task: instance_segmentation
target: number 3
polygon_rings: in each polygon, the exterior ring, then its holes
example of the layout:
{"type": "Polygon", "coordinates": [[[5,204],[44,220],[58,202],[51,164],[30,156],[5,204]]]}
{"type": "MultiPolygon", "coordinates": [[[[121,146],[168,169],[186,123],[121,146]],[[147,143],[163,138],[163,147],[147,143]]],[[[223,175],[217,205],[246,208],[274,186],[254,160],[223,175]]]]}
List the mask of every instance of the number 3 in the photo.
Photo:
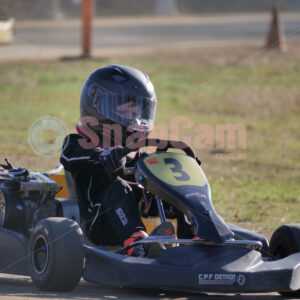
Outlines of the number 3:
{"type": "Polygon", "coordinates": [[[165,164],[172,164],[175,166],[169,169],[172,171],[172,172],[181,174],[181,176],[172,176],[177,180],[182,181],[186,181],[190,180],[190,176],[184,171],[182,170],[182,166],[179,161],[173,158],[165,158],[164,160],[165,164]]]}

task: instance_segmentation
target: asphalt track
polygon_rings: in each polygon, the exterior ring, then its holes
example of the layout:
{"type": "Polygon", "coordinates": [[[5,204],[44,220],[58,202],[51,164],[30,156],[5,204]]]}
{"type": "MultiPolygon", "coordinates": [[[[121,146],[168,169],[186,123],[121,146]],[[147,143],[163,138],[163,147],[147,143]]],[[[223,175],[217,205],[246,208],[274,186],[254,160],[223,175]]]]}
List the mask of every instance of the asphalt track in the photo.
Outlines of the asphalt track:
{"type": "MultiPolygon", "coordinates": [[[[116,54],[165,48],[184,48],[195,45],[201,47],[222,43],[234,43],[239,44],[245,41],[263,45],[269,28],[270,20],[270,14],[247,14],[242,14],[202,16],[185,16],[167,17],[105,18],[93,20],[93,55],[104,55],[116,54]]],[[[17,21],[15,28],[15,39],[12,44],[0,46],[0,60],[47,58],[80,54],[80,41],[81,37],[80,20],[34,21],[17,21]]],[[[285,33],[288,40],[300,40],[300,12],[281,14],[285,33]]]]}
{"type": "Polygon", "coordinates": [[[171,292],[136,289],[126,289],[102,287],[88,283],[82,280],[77,288],[71,292],[67,293],[63,293],[43,292],[34,287],[29,277],[7,275],[2,273],[0,276],[0,300],[41,300],[50,299],[54,300],[77,299],[85,300],[106,299],[117,299],[121,300],[138,299],[157,300],[155,299],[166,300],[191,300],[202,299],[217,300],[221,299],[248,300],[283,300],[286,298],[280,297],[278,293],[256,294],[237,295],[233,294],[196,294],[181,292],[171,292]]]}
{"type": "MultiPolygon", "coordinates": [[[[104,20],[96,20],[94,24],[93,37],[95,47],[121,47],[150,46],[154,43],[165,43],[181,41],[212,40],[242,39],[246,38],[250,39],[263,38],[268,30],[269,19],[269,15],[248,15],[237,15],[214,17],[185,17],[169,18],[165,20],[161,18],[128,19],[122,20],[115,19],[106,21],[104,20]]],[[[41,26],[33,26],[29,26],[21,23],[16,32],[16,38],[24,39],[28,43],[34,45],[50,45],[72,46],[76,47],[80,41],[80,22],[56,22],[51,26],[41,26]]],[[[289,14],[284,16],[284,27],[287,34],[292,33],[296,28],[299,31],[294,34],[300,36],[300,20],[299,15],[289,14]]]]}

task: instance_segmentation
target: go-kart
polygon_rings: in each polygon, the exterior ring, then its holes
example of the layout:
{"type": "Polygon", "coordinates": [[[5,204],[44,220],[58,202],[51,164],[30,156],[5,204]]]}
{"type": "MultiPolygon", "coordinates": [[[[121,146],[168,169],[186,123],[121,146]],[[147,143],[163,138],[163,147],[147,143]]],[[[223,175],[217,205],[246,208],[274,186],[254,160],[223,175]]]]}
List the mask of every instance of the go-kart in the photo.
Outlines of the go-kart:
{"type": "MultiPolygon", "coordinates": [[[[272,292],[276,291],[285,295],[300,296],[300,224],[283,225],[274,232],[269,244],[267,239],[262,235],[225,222],[216,212],[211,201],[210,186],[192,148],[185,143],[166,140],[145,139],[142,146],[156,146],[156,151],[139,159],[134,167],[123,169],[123,175],[134,174],[136,183],[143,192],[145,202],[143,214],[146,218],[150,205],[155,205],[161,222],[166,222],[166,207],[173,207],[182,213],[193,229],[195,238],[190,238],[171,236],[151,236],[111,252],[107,247],[93,245],[84,235],[80,227],[80,214],[71,180],[66,177],[68,197],[59,199],[60,186],[53,180],[60,181],[57,170],[44,173],[31,173],[24,169],[16,169],[9,163],[1,166],[6,170],[0,171],[0,272],[26,275],[30,275],[35,285],[44,290],[71,290],[77,285],[81,277],[90,282],[113,286],[213,292],[247,293],[252,292],[272,292]],[[160,244],[161,250],[156,258],[129,257],[124,254],[130,247],[152,243],[160,244]],[[183,150],[184,153],[168,152],[170,148],[183,150]]],[[[125,148],[124,155],[132,151],[132,148],[125,148]]]]}

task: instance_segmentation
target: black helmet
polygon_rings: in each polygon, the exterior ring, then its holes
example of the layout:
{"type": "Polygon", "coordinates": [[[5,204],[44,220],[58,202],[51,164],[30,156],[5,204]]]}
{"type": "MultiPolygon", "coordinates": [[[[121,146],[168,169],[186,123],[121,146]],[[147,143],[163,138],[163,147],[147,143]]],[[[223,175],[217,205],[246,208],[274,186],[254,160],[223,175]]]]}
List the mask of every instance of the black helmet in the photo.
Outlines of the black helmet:
{"type": "Polygon", "coordinates": [[[91,73],[84,85],[81,93],[80,110],[81,117],[90,116],[95,117],[100,124],[107,123],[116,123],[122,125],[125,129],[129,128],[133,131],[141,131],[145,133],[149,132],[153,129],[157,101],[152,83],[146,74],[134,68],[120,65],[110,65],[98,69],[91,73]]]}

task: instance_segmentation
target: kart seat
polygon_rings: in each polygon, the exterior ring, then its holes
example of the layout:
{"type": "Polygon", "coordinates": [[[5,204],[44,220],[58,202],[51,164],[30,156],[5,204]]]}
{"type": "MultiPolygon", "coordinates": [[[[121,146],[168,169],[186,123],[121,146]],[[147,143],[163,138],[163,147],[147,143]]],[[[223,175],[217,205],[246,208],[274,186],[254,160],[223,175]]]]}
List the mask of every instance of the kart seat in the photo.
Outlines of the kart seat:
{"type": "Polygon", "coordinates": [[[66,187],[68,199],[72,200],[76,200],[74,201],[78,202],[78,199],[76,191],[75,176],[75,174],[69,171],[65,170],[65,177],[66,187]]]}
{"type": "Polygon", "coordinates": [[[89,223],[87,222],[86,209],[83,203],[83,201],[80,201],[80,198],[77,193],[76,186],[76,180],[77,174],[69,171],[65,170],[65,179],[67,194],[67,198],[70,200],[76,201],[78,205],[80,217],[80,224],[83,230],[85,230],[85,224],[89,223]]]}

